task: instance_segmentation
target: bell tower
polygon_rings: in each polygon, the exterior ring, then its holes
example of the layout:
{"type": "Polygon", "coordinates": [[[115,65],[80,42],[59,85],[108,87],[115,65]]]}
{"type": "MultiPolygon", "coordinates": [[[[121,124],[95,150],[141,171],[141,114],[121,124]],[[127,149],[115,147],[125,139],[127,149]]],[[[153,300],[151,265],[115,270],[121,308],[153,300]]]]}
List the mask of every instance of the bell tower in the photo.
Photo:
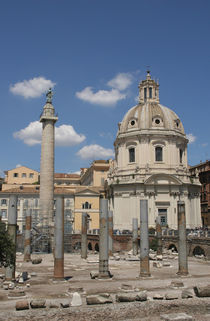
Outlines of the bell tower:
{"type": "Polygon", "coordinates": [[[138,87],[139,89],[139,103],[143,103],[143,104],[147,102],[159,103],[159,84],[153,80],[151,78],[150,72],[148,69],[147,72],[146,80],[144,80],[140,83],[138,87]]]}

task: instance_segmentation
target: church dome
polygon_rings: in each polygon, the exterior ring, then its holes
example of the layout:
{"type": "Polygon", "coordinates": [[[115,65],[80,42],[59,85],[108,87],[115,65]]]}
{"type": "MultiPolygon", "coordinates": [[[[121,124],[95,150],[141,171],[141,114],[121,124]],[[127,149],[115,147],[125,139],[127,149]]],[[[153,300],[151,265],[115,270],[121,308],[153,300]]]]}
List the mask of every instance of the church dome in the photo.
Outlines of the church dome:
{"type": "Polygon", "coordinates": [[[149,71],[147,73],[147,79],[142,81],[139,86],[140,89],[139,94],[139,104],[131,108],[125,115],[122,121],[119,125],[118,135],[121,134],[132,131],[150,130],[155,132],[159,132],[168,130],[173,132],[178,135],[185,136],[184,128],[179,118],[174,111],[164,106],[159,103],[159,84],[152,80],[149,71]]]}

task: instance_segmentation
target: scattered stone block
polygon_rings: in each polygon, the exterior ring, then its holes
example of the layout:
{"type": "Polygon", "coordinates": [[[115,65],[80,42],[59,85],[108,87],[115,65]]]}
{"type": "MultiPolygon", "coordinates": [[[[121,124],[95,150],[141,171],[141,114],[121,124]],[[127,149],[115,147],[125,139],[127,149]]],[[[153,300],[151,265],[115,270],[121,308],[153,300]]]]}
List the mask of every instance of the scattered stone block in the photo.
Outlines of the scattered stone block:
{"type": "Polygon", "coordinates": [[[3,283],[3,288],[4,290],[8,290],[9,288],[9,283],[7,281],[3,283]]]}
{"type": "Polygon", "coordinates": [[[165,299],[168,300],[173,300],[178,299],[178,295],[173,293],[166,293],[165,295],[165,299]]]}
{"type": "Polygon", "coordinates": [[[8,286],[8,289],[13,290],[15,288],[15,284],[12,282],[10,282],[8,286]]]}
{"type": "Polygon", "coordinates": [[[145,291],[141,291],[137,293],[136,296],[136,301],[141,301],[144,302],[142,301],[147,301],[147,292],[145,291]]]}
{"type": "Polygon", "coordinates": [[[122,284],[121,287],[122,290],[129,291],[133,291],[133,286],[129,284],[122,284]]]}
{"type": "Polygon", "coordinates": [[[140,258],[136,256],[131,256],[124,259],[127,261],[140,261],[140,258]]]}
{"type": "Polygon", "coordinates": [[[194,291],[197,297],[210,297],[210,284],[206,286],[202,286],[194,287],[194,291]]]}
{"type": "Polygon", "coordinates": [[[171,283],[171,287],[177,288],[184,287],[184,283],[181,281],[172,281],[171,283]]]}
{"type": "Polygon", "coordinates": [[[91,271],[90,274],[91,279],[94,279],[98,277],[99,276],[99,272],[95,271],[91,271]]]}
{"type": "Polygon", "coordinates": [[[164,296],[158,293],[157,293],[153,295],[153,300],[163,300],[164,298],[164,296]]]}
{"type": "Polygon", "coordinates": [[[182,289],[182,294],[181,295],[182,299],[192,298],[194,295],[193,296],[193,291],[190,289],[184,289],[183,291],[182,289]]]}
{"type": "Polygon", "coordinates": [[[8,297],[12,298],[15,297],[20,297],[25,296],[25,292],[22,290],[17,290],[15,289],[13,290],[8,293],[8,297]]]}
{"type": "Polygon", "coordinates": [[[30,303],[31,308],[35,308],[33,309],[40,308],[45,308],[46,306],[46,300],[44,299],[33,299],[35,300],[31,300],[30,303]]]}
{"type": "Polygon", "coordinates": [[[82,300],[80,294],[78,292],[74,292],[73,295],[71,303],[71,306],[81,306],[82,304],[82,300]]]}
{"type": "Polygon", "coordinates": [[[6,274],[0,274],[0,279],[4,279],[5,275],[6,274]]]}
{"type": "Polygon", "coordinates": [[[163,261],[162,265],[163,263],[163,267],[170,267],[171,266],[170,262],[166,261],[165,262],[163,261]]]}
{"type": "Polygon", "coordinates": [[[162,261],[163,260],[163,256],[162,255],[158,255],[156,256],[157,260],[162,261]]]}
{"type": "Polygon", "coordinates": [[[24,284],[24,281],[22,277],[20,277],[18,281],[19,284],[24,284]]]}
{"type": "Polygon", "coordinates": [[[27,282],[26,287],[28,287],[29,289],[30,285],[29,282],[28,284],[27,282]]]}
{"type": "Polygon", "coordinates": [[[156,260],[156,254],[153,253],[149,253],[149,259],[152,260],[156,260]]]}
{"type": "Polygon", "coordinates": [[[69,294],[70,293],[74,292],[78,292],[79,293],[84,292],[84,291],[83,287],[72,287],[68,289],[69,294]]]}
{"type": "Polygon", "coordinates": [[[146,301],[147,299],[147,295],[146,291],[140,291],[142,292],[124,293],[120,293],[116,295],[116,301],[119,302],[127,302],[142,301],[146,301]]]}
{"type": "Polygon", "coordinates": [[[161,315],[161,320],[168,321],[188,321],[193,320],[192,316],[188,315],[185,313],[170,313],[172,314],[167,314],[161,315]]]}
{"type": "Polygon", "coordinates": [[[111,294],[105,293],[97,295],[90,295],[86,297],[86,302],[88,305],[105,304],[109,303],[113,303],[113,301],[110,295],[111,294]]]}
{"type": "Polygon", "coordinates": [[[17,301],[16,303],[16,307],[15,305],[16,310],[25,310],[29,309],[29,304],[27,300],[23,300],[21,301],[17,301]]]}
{"type": "Polygon", "coordinates": [[[51,301],[49,303],[49,308],[59,308],[60,306],[61,305],[57,302],[51,301]]]}
{"type": "Polygon", "coordinates": [[[113,258],[117,261],[121,260],[120,259],[120,256],[116,256],[113,258]]]}
{"type": "Polygon", "coordinates": [[[43,261],[42,260],[41,258],[35,258],[37,259],[33,259],[31,260],[32,264],[39,264],[43,261]]]}
{"type": "Polygon", "coordinates": [[[62,300],[64,301],[60,302],[60,306],[63,308],[67,308],[70,307],[70,303],[69,300],[65,299],[67,300],[62,300]]]}
{"type": "Polygon", "coordinates": [[[153,267],[160,268],[162,267],[162,263],[158,262],[159,261],[154,261],[153,263],[153,267]]]}
{"type": "Polygon", "coordinates": [[[115,296],[117,297],[115,297],[117,302],[132,302],[136,301],[136,293],[120,293],[115,296]]]}

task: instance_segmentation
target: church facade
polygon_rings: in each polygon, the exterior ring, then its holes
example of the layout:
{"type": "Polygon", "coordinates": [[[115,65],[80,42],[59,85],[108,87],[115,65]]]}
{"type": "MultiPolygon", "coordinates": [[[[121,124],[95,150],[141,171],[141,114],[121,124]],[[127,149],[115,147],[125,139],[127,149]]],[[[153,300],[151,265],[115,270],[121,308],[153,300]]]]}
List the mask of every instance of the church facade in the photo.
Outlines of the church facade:
{"type": "Polygon", "coordinates": [[[121,123],[118,124],[118,131],[116,139],[114,143],[115,151],[115,160],[112,168],[110,169],[107,182],[107,191],[110,210],[113,210],[114,224],[114,229],[132,229],[132,218],[139,218],[140,214],[140,199],[148,199],[148,217],[149,227],[155,227],[156,216],[160,216],[162,226],[168,227],[173,229],[177,229],[177,201],[181,200],[185,202],[186,217],[186,228],[193,228],[201,226],[200,199],[200,185],[198,177],[192,178],[188,169],[187,154],[187,147],[188,141],[181,121],[174,111],[160,104],[159,97],[159,84],[151,78],[150,72],[148,70],[146,79],[139,84],[139,103],[127,111],[121,123]]]}

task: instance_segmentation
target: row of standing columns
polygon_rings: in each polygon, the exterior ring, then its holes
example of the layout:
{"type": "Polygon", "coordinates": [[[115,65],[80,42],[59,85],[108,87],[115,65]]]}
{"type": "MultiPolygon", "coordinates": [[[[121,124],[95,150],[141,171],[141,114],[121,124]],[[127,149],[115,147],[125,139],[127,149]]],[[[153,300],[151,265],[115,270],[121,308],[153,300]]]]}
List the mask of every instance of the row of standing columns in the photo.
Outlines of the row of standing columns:
{"type": "MultiPolygon", "coordinates": [[[[108,210],[108,200],[104,199],[100,199],[100,226],[99,249],[99,278],[110,278],[109,263],[109,257],[113,252],[113,212],[108,210]]],[[[64,278],[64,197],[58,197],[56,201],[55,230],[54,266],[54,279],[60,279],[64,278]]],[[[148,221],[148,200],[140,200],[140,276],[150,276],[149,257],[149,244],[148,221]]],[[[185,203],[180,201],[178,203],[178,219],[179,243],[178,247],[179,251],[179,264],[178,275],[188,275],[186,231],[185,203]]],[[[14,244],[16,245],[17,215],[17,195],[11,195],[9,200],[8,219],[8,232],[14,244]]],[[[30,261],[30,241],[31,219],[31,210],[29,209],[26,214],[26,222],[24,254],[24,261],[30,261]]],[[[87,213],[82,213],[82,220],[81,251],[81,257],[85,259],[87,258],[87,222],[88,218],[87,213]]],[[[138,219],[133,219],[133,252],[136,256],[138,252],[138,219]]],[[[162,254],[162,240],[161,225],[158,218],[156,222],[157,240],[157,253],[162,254]]],[[[15,263],[11,266],[6,267],[6,280],[11,280],[15,278],[15,263]]]]}

